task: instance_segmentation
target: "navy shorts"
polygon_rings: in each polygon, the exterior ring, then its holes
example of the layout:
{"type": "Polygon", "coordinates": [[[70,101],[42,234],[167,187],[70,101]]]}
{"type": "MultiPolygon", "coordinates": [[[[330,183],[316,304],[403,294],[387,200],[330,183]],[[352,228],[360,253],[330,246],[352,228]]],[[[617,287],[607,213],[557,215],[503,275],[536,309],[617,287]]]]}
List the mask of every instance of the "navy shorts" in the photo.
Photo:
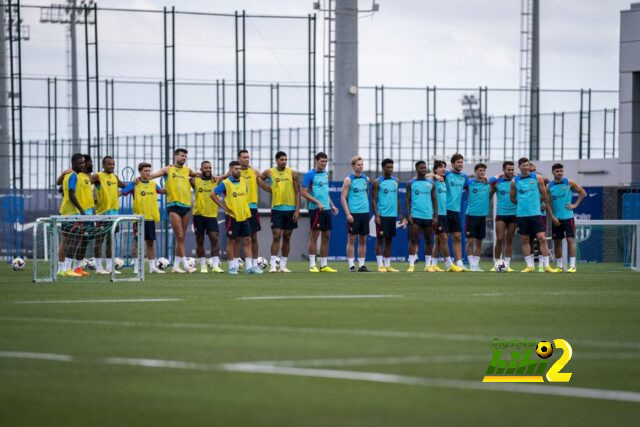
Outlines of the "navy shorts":
{"type": "MultiPolygon", "coordinates": [[[[144,240],[147,241],[155,241],[156,239],[156,229],[155,222],[152,220],[145,220],[144,223],[144,240]]],[[[137,223],[133,223],[133,229],[134,235],[137,235],[137,223]]]]}
{"type": "Polygon", "coordinates": [[[195,235],[202,236],[207,235],[212,232],[217,232],[219,231],[217,219],[216,217],[207,217],[199,215],[193,215],[193,227],[195,235]]]}
{"type": "Polygon", "coordinates": [[[536,236],[538,233],[546,231],[541,216],[535,215],[533,216],[517,217],[517,221],[518,233],[522,235],[536,236]]]}
{"type": "Polygon", "coordinates": [[[559,240],[565,238],[573,238],[575,234],[575,223],[573,218],[568,219],[563,219],[559,220],[560,224],[559,226],[552,225],[552,238],[555,240],[559,240]]]}
{"type": "Polygon", "coordinates": [[[167,207],[168,214],[169,213],[173,212],[177,214],[181,217],[183,217],[189,214],[191,210],[191,208],[177,205],[175,205],[167,207]]]}
{"type": "Polygon", "coordinates": [[[460,212],[459,212],[448,210],[447,213],[447,223],[449,232],[455,233],[456,232],[461,232],[462,230],[460,220],[460,212]]]}
{"type": "Polygon", "coordinates": [[[448,231],[448,225],[447,216],[445,215],[438,215],[437,225],[437,229],[433,231],[437,234],[447,233],[448,231]]]}
{"type": "Polygon", "coordinates": [[[290,230],[297,228],[297,222],[293,220],[294,212],[296,211],[290,210],[283,210],[271,209],[271,217],[270,221],[271,225],[271,229],[275,229],[290,230]]]}
{"type": "Polygon", "coordinates": [[[328,231],[332,230],[331,211],[324,209],[326,210],[309,209],[310,226],[311,230],[328,231]]]}
{"type": "Polygon", "coordinates": [[[251,208],[251,217],[248,219],[251,231],[251,235],[252,234],[256,233],[261,230],[260,219],[259,213],[257,208],[251,208]]]}
{"type": "Polygon", "coordinates": [[[242,221],[236,221],[235,218],[227,216],[226,221],[226,226],[225,228],[227,236],[232,239],[243,237],[247,237],[251,235],[251,228],[250,224],[249,219],[242,221]]]}
{"type": "Polygon", "coordinates": [[[466,215],[465,233],[468,238],[483,240],[486,236],[486,216],[480,216],[466,215]]]}
{"type": "Polygon", "coordinates": [[[369,213],[352,213],[353,220],[352,224],[347,222],[347,226],[348,234],[357,235],[368,235],[370,230],[369,227],[369,213]]]}
{"type": "Polygon", "coordinates": [[[416,218],[412,218],[412,222],[422,230],[428,229],[433,227],[433,219],[416,218]]]}
{"type": "Polygon", "coordinates": [[[517,219],[515,215],[496,215],[495,220],[495,222],[503,222],[508,225],[513,223],[517,223],[517,219]]]}
{"type": "Polygon", "coordinates": [[[380,225],[376,224],[376,236],[379,238],[388,237],[392,238],[396,236],[396,217],[386,217],[382,216],[380,219],[380,225]]]}

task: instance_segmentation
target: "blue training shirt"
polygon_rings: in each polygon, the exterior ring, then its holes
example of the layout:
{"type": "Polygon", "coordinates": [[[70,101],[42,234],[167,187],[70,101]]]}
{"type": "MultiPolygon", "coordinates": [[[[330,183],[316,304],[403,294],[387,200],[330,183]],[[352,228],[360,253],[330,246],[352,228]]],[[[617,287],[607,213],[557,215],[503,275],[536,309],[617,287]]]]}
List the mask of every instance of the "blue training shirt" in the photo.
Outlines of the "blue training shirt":
{"type": "Polygon", "coordinates": [[[474,216],[486,216],[489,212],[490,192],[491,186],[488,182],[480,181],[475,178],[469,180],[467,184],[468,192],[468,202],[467,215],[474,216]]]}
{"type": "Polygon", "coordinates": [[[433,218],[434,210],[431,194],[434,184],[432,180],[428,179],[422,179],[414,178],[409,181],[411,185],[410,192],[411,190],[411,214],[413,218],[424,219],[429,220],[433,218]]]}
{"type": "Polygon", "coordinates": [[[448,169],[445,174],[445,182],[447,186],[447,210],[456,212],[460,212],[461,208],[462,192],[469,179],[467,175],[463,172],[454,172],[448,169]]]}
{"type": "Polygon", "coordinates": [[[349,175],[350,185],[347,200],[348,206],[351,213],[369,213],[368,185],[369,181],[368,177],[362,173],[358,178],[353,174],[349,175]]]}
{"type": "Polygon", "coordinates": [[[569,184],[569,180],[567,178],[563,178],[560,182],[553,181],[549,182],[549,189],[554,216],[560,220],[564,220],[573,218],[573,211],[566,208],[566,205],[572,203],[572,191],[569,184]]]}
{"type": "Polygon", "coordinates": [[[447,187],[446,183],[437,180],[435,181],[438,207],[438,215],[446,216],[447,212],[447,187]]]}
{"type": "Polygon", "coordinates": [[[536,173],[530,173],[526,178],[521,175],[515,176],[515,181],[517,200],[516,216],[520,217],[535,216],[541,216],[540,199],[541,198],[536,173]]]}
{"type": "Polygon", "coordinates": [[[382,217],[398,217],[398,192],[399,182],[397,178],[393,176],[389,178],[385,178],[383,175],[377,178],[379,185],[377,201],[378,214],[382,217]]]}
{"type": "Polygon", "coordinates": [[[496,188],[497,210],[496,215],[501,216],[512,216],[516,215],[516,205],[511,202],[510,195],[511,180],[508,180],[501,176],[501,178],[491,177],[489,182],[496,188]]]}
{"type": "MultiPolygon", "coordinates": [[[[320,201],[324,207],[324,209],[330,209],[329,182],[328,173],[325,171],[318,171],[314,168],[305,174],[303,181],[303,187],[307,188],[313,197],[320,201]]],[[[308,207],[310,209],[317,209],[318,207],[315,202],[309,202],[308,207]]]]}

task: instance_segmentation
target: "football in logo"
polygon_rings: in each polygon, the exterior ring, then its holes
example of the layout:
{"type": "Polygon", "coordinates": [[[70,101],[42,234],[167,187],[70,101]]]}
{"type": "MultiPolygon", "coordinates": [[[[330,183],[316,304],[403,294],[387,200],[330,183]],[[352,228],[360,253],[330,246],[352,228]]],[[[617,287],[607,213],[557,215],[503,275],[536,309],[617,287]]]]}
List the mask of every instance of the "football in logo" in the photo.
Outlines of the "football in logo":
{"type": "Polygon", "coordinates": [[[384,193],[386,194],[390,191],[388,189],[384,189],[383,192],[384,193]]]}
{"type": "Polygon", "coordinates": [[[276,182],[280,182],[282,180],[280,178],[276,178],[275,180],[276,182]]]}
{"type": "Polygon", "coordinates": [[[237,197],[237,193],[235,192],[233,192],[232,195],[233,197],[237,197]]]}
{"type": "Polygon", "coordinates": [[[415,190],[414,194],[417,195],[419,195],[419,193],[420,195],[419,190],[415,190]]]}
{"type": "Polygon", "coordinates": [[[146,193],[143,189],[141,192],[142,197],[143,196],[147,195],[146,194],[146,193]]]}
{"type": "Polygon", "coordinates": [[[478,190],[474,188],[473,191],[473,193],[477,193],[478,191],[478,190]]]}
{"type": "Polygon", "coordinates": [[[356,187],[354,190],[354,193],[358,193],[359,191],[358,187],[357,189],[356,187]]]}
{"type": "Polygon", "coordinates": [[[549,358],[552,354],[553,352],[553,348],[552,344],[548,341],[543,340],[539,342],[536,346],[536,353],[540,358],[545,359],[549,358]]]}
{"type": "Polygon", "coordinates": [[[204,191],[203,188],[199,188],[198,191],[198,192],[202,193],[204,191]]]}

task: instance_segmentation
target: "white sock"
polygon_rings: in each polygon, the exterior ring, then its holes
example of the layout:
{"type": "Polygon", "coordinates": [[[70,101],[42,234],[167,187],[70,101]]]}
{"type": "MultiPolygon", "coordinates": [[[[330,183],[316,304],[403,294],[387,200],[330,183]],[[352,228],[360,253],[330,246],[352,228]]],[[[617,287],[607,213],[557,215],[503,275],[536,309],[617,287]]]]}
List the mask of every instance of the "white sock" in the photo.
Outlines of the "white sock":
{"type": "Polygon", "coordinates": [[[181,258],[177,256],[174,256],[174,260],[173,265],[174,268],[179,268],[180,266],[180,264],[181,258]]]}
{"type": "Polygon", "coordinates": [[[201,268],[204,267],[206,267],[206,258],[204,257],[200,257],[199,260],[201,268]]]}
{"type": "Polygon", "coordinates": [[[252,268],[253,268],[253,258],[249,257],[246,257],[245,260],[245,269],[248,270],[252,268]]]}
{"type": "Polygon", "coordinates": [[[276,267],[276,262],[277,256],[273,256],[273,254],[270,258],[270,265],[271,269],[275,269],[276,267]]]}
{"type": "Polygon", "coordinates": [[[431,261],[431,266],[437,266],[438,264],[438,259],[437,257],[433,257],[431,261]]]}
{"type": "Polygon", "coordinates": [[[212,257],[212,262],[214,267],[219,267],[220,265],[220,260],[219,256],[216,256],[212,257]]]}
{"type": "Polygon", "coordinates": [[[65,270],[65,262],[63,261],[58,261],[58,272],[66,271],[65,270]]]}
{"type": "Polygon", "coordinates": [[[70,269],[71,268],[71,264],[72,260],[69,258],[65,258],[65,261],[63,263],[63,270],[65,271],[70,269]]]}
{"type": "Polygon", "coordinates": [[[446,257],[445,261],[445,265],[447,269],[450,268],[453,262],[451,258],[452,257],[446,257]]]}
{"type": "Polygon", "coordinates": [[[380,267],[384,267],[383,255],[376,255],[376,260],[379,268],[380,267]]]}
{"type": "Polygon", "coordinates": [[[349,258],[347,259],[349,268],[354,267],[355,267],[354,263],[355,259],[353,258],[349,258]]]}
{"type": "Polygon", "coordinates": [[[530,256],[525,256],[525,260],[527,267],[533,268],[535,267],[534,262],[534,256],[532,255],[528,255],[530,256]]]}
{"type": "Polygon", "coordinates": [[[386,267],[390,267],[391,259],[385,257],[384,260],[384,266],[386,267]]]}
{"type": "Polygon", "coordinates": [[[101,257],[97,257],[96,259],[95,257],[96,266],[96,270],[101,270],[102,268],[102,259],[101,257]]]}
{"type": "Polygon", "coordinates": [[[135,257],[132,261],[134,271],[137,270],[138,266],[138,259],[136,258],[135,257]]]}
{"type": "Polygon", "coordinates": [[[110,271],[113,269],[113,259],[111,258],[107,258],[105,262],[106,264],[106,269],[110,271]]]}
{"type": "Polygon", "coordinates": [[[230,268],[237,269],[238,269],[239,265],[238,260],[237,258],[233,258],[230,262],[230,268]]]}
{"type": "Polygon", "coordinates": [[[358,258],[358,263],[359,267],[363,267],[365,264],[366,259],[364,258],[358,258]]]}
{"type": "Polygon", "coordinates": [[[327,265],[327,257],[319,257],[320,267],[326,267],[327,265]]]}
{"type": "Polygon", "coordinates": [[[576,266],[576,258],[574,257],[569,257],[569,262],[570,268],[575,268],[576,266]]]}
{"type": "Polygon", "coordinates": [[[464,266],[463,262],[461,261],[463,260],[457,260],[456,263],[457,266],[463,268],[464,266]]]}
{"type": "Polygon", "coordinates": [[[316,255],[309,255],[309,257],[310,267],[312,268],[316,266],[316,255]]]}
{"type": "Polygon", "coordinates": [[[542,258],[543,262],[543,266],[544,268],[549,267],[549,256],[543,256],[542,258]]]}
{"type": "Polygon", "coordinates": [[[75,259],[74,258],[72,265],[73,269],[75,269],[79,267],[80,265],[79,266],[79,261],[75,259]]]}
{"type": "Polygon", "coordinates": [[[432,256],[428,255],[425,255],[425,261],[426,267],[430,267],[431,266],[432,256]]]}
{"type": "Polygon", "coordinates": [[[556,258],[556,263],[557,267],[562,269],[563,267],[563,260],[562,258],[558,258],[557,260],[556,258]]]}
{"type": "Polygon", "coordinates": [[[157,269],[156,264],[156,259],[149,259],[149,262],[150,270],[155,270],[157,269]]]}
{"type": "Polygon", "coordinates": [[[511,257],[505,257],[504,260],[506,264],[506,265],[508,269],[510,265],[511,257]]]}
{"type": "Polygon", "coordinates": [[[288,257],[281,257],[280,260],[280,267],[282,268],[286,268],[288,257]]]}
{"type": "Polygon", "coordinates": [[[417,256],[409,254],[409,264],[412,268],[415,264],[416,266],[416,260],[417,256]]]}

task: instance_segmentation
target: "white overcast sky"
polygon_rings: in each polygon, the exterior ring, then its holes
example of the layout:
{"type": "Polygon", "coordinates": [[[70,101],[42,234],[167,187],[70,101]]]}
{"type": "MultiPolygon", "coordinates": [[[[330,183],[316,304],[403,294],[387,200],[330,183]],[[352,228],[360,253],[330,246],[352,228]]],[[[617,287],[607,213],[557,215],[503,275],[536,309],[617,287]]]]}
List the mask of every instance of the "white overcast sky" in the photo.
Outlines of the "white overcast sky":
{"type": "MultiPolygon", "coordinates": [[[[519,62],[520,0],[378,0],[381,10],[374,15],[364,14],[359,21],[359,85],[464,87],[517,88],[519,83],[519,62]]],[[[541,87],[559,89],[618,89],[619,28],[620,10],[629,8],[631,0],[541,0],[541,87]]],[[[162,78],[162,14],[112,14],[100,14],[100,77],[158,79],[162,78]]],[[[306,82],[306,21],[288,22],[268,20],[250,20],[247,25],[247,79],[256,82],[306,82]]],[[[197,80],[234,79],[233,20],[178,16],[177,28],[177,78],[197,80]]],[[[243,9],[252,14],[285,14],[306,15],[313,12],[311,0],[103,0],[98,2],[101,7],[124,7],[157,9],[174,4],[178,10],[232,13],[243,9]]],[[[25,22],[31,26],[31,40],[25,43],[23,69],[27,76],[65,76],[64,33],[61,26],[38,23],[39,10],[24,12],[25,22]]],[[[394,99],[389,96],[389,118],[398,110],[397,118],[424,117],[424,112],[411,116],[412,105],[424,105],[424,101],[407,98],[394,99]]],[[[194,89],[178,95],[178,104],[201,108],[205,105],[211,106],[212,93],[204,89],[194,89]]],[[[129,104],[156,107],[158,98],[154,88],[137,88],[129,104]]],[[[307,103],[305,90],[291,90],[282,92],[282,111],[307,103]]],[[[362,92],[360,122],[370,121],[371,105],[362,92]]],[[[255,108],[269,108],[260,103],[269,93],[256,94],[255,108]]],[[[321,16],[319,16],[318,47],[320,59],[322,46],[321,16]]],[[[47,5],[50,0],[25,0],[22,4],[47,5]]],[[[610,96],[602,102],[610,107],[616,107],[615,97],[610,96]]],[[[84,74],[84,45],[80,44],[81,73],[84,74]]],[[[370,8],[371,0],[360,0],[360,8],[370,8]]],[[[42,88],[28,87],[25,92],[41,93],[42,88]]],[[[36,127],[27,131],[35,136],[44,126],[36,127]]],[[[322,81],[321,62],[319,58],[318,83],[322,81]]],[[[576,110],[574,103],[566,107],[576,110]]]]}

